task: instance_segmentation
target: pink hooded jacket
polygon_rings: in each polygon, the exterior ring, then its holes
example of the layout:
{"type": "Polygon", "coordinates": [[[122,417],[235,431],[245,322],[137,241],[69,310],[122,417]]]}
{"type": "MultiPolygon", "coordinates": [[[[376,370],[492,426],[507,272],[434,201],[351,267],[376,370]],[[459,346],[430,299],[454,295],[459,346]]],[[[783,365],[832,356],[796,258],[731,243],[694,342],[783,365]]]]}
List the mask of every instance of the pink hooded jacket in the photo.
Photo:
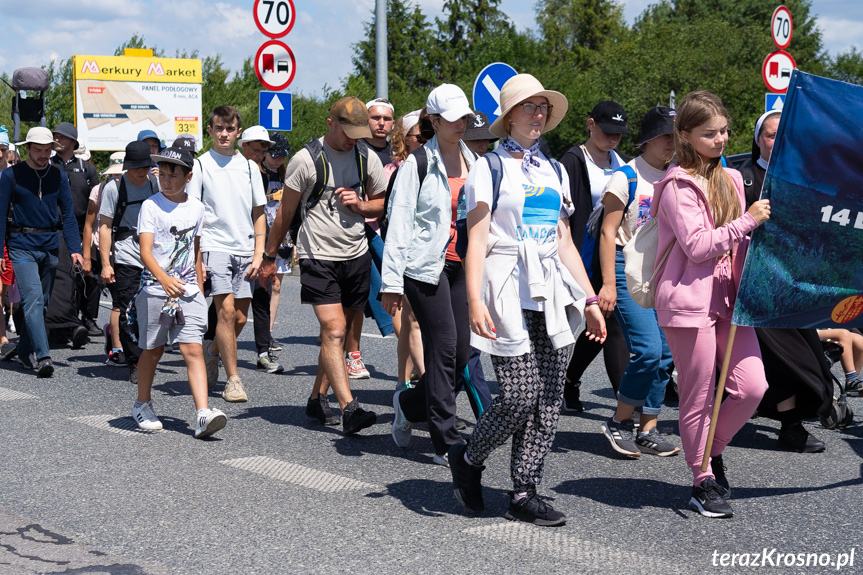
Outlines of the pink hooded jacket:
{"type": "Polygon", "coordinates": [[[755,218],[746,212],[742,178],[738,171],[726,168],[727,174],[731,177],[738,195],[743,215],[716,230],[705,192],[688,173],[677,165],[672,163],[662,179],[654,184],[655,191],[650,212],[651,216],[658,219],[658,238],[657,261],[664,255],[670,244],[675,243],[653,283],[656,287],[655,306],[660,326],[700,328],[709,326],[708,314],[712,295],[714,269],[719,257],[732,250],[732,275],[736,288],[739,284],[748,241],[746,234],[758,226],[755,218]]]}

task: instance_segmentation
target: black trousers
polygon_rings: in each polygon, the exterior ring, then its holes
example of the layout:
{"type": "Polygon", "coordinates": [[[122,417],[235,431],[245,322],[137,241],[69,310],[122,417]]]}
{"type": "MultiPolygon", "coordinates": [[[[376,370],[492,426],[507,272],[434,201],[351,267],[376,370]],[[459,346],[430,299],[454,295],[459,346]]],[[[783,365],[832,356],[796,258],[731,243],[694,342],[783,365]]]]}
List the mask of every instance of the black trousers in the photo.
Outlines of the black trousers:
{"type": "Polygon", "coordinates": [[[137,364],[142,349],[131,338],[126,310],[140,287],[140,278],[143,270],[135,266],[120,264],[114,264],[116,299],[120,310],[119,325],[119,334],[126,359],[130,367],[137,364]]]}
{"type": "Polygon", "coordinates": [[[425,366],[426,370],[414,388],[406,390],[400,395],[400,404],[407,419],[413,422],[428,421],[430,434],[436,454],[443,455],[451,446],[463,442],[455,427],[455,416],[456,410],[455,395],[456,377],[463,372],[471,354],[465,275],[461,263],[447,261],[441,274],[438,286],[405,277],[404,291],[412,307],[422,334],[425,366]]]}

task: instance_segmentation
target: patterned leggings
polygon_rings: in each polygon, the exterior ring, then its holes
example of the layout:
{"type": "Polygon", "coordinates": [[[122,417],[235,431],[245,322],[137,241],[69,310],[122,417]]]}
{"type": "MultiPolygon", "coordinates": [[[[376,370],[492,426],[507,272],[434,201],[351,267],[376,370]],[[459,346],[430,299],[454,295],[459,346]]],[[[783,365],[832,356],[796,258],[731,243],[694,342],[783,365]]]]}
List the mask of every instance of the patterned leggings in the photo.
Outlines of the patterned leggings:
{"type": "Polygon", "coordinates": [[[516,492],[535,489],[541,482],[545,456],[551,448],[557,428],[567,367],[572,346],[554,350],[548,337],[543,313],[529,310],[523,312],[531,343],[530,353],[517,357],[491,356],[501,391],[478,421],[468,444],[467,457],[477,465],[481,465],[492,452],[512,437],[511,464],[511,477],[516,492]]]}

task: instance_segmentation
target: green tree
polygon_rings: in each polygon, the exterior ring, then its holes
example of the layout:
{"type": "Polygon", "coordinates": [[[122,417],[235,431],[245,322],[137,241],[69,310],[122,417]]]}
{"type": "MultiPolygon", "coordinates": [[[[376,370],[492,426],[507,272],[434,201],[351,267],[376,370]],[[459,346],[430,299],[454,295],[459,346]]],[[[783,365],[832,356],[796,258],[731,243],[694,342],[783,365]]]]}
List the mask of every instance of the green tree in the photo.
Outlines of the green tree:
{"type": "Polygon", "coordinates": [[[607,44],[620,39],[628,30],[623,19],[622,7],[614,0],[539,0],[536,7],[538,31],[539,38],[548,54],[560,63],[582,69],[590,67],[607,44]]]}
{"type": "Polygon", "coordinates": [[[461,64],[466,61],[476,45],[484,39],[497,36],[509,30],[512,26],[506,16],[499,8],[500,0],[445,0],[443,6],[443,18],[436,18],[438,45],[437,51],[433,56],[439,71],[438,75],[442,82],[453,82],[459,71],[461,64]]]}
{"type": "Polygon", "coordinates": [[[841,81],[859,85],[863,85],[863,52],[860,52],[856,47],[852,47],[834,58],[828,58],[826,64],[825,76],[841,81]]]}
{"type": "MultiPolygon", "coordinates": [[[[429,91],[436,85],[436,70],[428,65],[435,40],[431,26],[418,6],[406,0],[387,0],[387,15],[388,93],[393,96],[412,90],[429,91]]],[[[353,46],[355,54],[352,58],[354,86],[363,88],[374,85],[376,74],[376,23],[374,10],[371,21],[364,24],[366,38],[353,46]]]]}

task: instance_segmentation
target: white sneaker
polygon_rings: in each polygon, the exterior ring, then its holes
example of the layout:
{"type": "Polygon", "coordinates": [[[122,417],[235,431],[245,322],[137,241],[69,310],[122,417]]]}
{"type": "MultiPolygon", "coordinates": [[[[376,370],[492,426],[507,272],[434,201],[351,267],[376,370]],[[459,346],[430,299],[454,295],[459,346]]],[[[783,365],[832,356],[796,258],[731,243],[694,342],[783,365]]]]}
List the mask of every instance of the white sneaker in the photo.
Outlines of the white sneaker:
{"type": "Polygon", "coordinates": [[[143,430],[150,431],[162,430],[163,426],[161,422],[156,416],[153,409],[152,401],[139,405],[133,403],[132,416],[139,428],[143,430]]]}
{"type": "Polygon", "coordinates": [[[225,427],[227,421],[227,417],[221,410],[217,409],[204,408],[198,411],[196,417],[196,423],[195,438],[204,438],[210,436],[225,427]]]}
{"type": "Polygon", "coordinates": [[[410,444],[412,436],[412,423],[407,420],[400,406],[399,400],[402,390],[393,393],[394,421],[392,427],[392,436],[395,444],[401,448],[407,448],[410,444]]]}
{"type": "Polygon", "coordinates": [[[345,359],[349,379],[370,379],[370,373],[364,364],[362,359],[361,352],[347,352],[345,359]]]}

